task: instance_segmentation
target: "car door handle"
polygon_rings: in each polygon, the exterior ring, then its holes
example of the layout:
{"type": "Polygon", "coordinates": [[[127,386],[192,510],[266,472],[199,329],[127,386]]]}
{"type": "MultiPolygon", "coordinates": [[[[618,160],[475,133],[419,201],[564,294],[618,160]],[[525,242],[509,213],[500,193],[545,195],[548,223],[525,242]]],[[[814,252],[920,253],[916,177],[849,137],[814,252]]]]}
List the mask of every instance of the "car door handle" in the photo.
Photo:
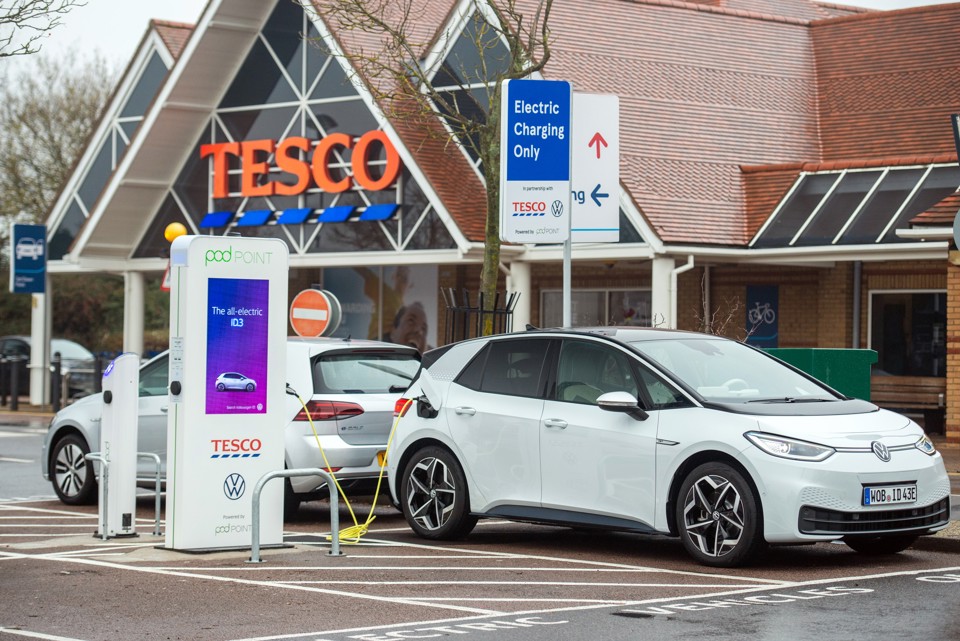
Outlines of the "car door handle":
{"type": "Polygon", "coordinates": [[[557,428],[562,430],[566,428],[568,424],[567,422],[561,419],[545,419],[544,424],[549,428],[557,428]]]}
{"type": "Polygon", "coordinates": [[[458,415],[463,415],[472,416],[476,414],[476,409],[471,407],[456,407],[454,411],[458,415]]]}
{"type": "Polygon", "coordinates": [[[168,406],[162,406],[161,405],[160,410],[162,413],[167,413],[168,411],[168,406]]]}

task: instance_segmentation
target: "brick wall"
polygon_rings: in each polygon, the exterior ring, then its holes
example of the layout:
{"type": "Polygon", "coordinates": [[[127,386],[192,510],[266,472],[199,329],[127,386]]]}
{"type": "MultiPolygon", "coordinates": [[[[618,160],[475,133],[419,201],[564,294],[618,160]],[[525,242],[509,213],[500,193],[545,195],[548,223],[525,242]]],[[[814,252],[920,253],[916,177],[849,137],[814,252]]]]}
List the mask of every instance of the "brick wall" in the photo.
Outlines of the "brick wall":
{"type": "Polygon", "coordinates": [[[946,268],[947,306],[947,328],[946,332],[947,352],[947,375],[945,432],[947,441],[953,443],[960,443],[960,252],[952,250],[946,268]]]}

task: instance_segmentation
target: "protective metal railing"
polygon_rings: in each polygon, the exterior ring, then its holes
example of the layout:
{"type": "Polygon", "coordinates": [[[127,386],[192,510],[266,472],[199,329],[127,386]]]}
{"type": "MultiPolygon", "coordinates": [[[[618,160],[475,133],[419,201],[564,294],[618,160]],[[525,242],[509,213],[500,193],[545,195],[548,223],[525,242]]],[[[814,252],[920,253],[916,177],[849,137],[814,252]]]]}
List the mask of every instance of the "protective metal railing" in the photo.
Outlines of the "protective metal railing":
{"type": "Polygon", "coordinates": [[[330,504],[331,548],[327,555],[334,556],[344,556],[340,550],[339,531],[339,498],[336,484],[332,476],[327,472],[319,468],[301,468],[297,469],[281,470],[270,472],[261,477],[255,486],[252,498],[252,537],[251,556],[247,563],[259,563],[263,562],[260,557],[260,495],[267,482],[273,479],[303,476],[319,476],[325,480],[330,493],[330,504]]]}

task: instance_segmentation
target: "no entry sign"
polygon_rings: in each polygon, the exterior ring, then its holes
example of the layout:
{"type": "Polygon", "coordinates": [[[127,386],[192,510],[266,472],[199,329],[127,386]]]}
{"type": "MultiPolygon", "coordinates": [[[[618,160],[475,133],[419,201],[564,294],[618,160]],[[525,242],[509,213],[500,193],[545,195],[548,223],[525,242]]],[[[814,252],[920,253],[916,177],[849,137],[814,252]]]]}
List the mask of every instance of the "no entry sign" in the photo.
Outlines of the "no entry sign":
{"type": "Polygon", "coordinates": [[[333,334],[339,325],[341,317],[341,310],[339,302],[331,293],[323,290],[309,289],[302,291],[295,296],[290,307],[290,323],[292,328],[297,335],[305,337],[313,337],[333,334]]]}

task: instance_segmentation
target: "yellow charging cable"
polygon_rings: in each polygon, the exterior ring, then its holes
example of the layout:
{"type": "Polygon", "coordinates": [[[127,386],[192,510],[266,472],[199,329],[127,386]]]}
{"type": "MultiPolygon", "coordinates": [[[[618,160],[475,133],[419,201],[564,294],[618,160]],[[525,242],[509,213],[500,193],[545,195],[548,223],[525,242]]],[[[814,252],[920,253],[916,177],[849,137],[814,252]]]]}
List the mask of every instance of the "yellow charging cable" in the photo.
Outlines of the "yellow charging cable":
{"type": "MultiPolygon", "coordinates": [[[[349,500],[345,492],[337,479],[327,458],[320,441],[319,436],[309,410],[301,397],[296,393],[297,398],[300,402],[307,417],[327,470],[333,480],[337,490],[347,506],[354,524],[353,526],[340,530],[340,542],[354,544],[359,543],[361,537],[367,533],[370,525],[376,518],[374,514],[381,487],[388,454],[400,418],[407,410],[413,399],[408,399],[395,419],[389,435],[385,452],[381,462],[375,494],[367,519],[363,524],[359,523],[349,500]]],[[[332,534],[326,538],[331,541],[332,534]]]]}

